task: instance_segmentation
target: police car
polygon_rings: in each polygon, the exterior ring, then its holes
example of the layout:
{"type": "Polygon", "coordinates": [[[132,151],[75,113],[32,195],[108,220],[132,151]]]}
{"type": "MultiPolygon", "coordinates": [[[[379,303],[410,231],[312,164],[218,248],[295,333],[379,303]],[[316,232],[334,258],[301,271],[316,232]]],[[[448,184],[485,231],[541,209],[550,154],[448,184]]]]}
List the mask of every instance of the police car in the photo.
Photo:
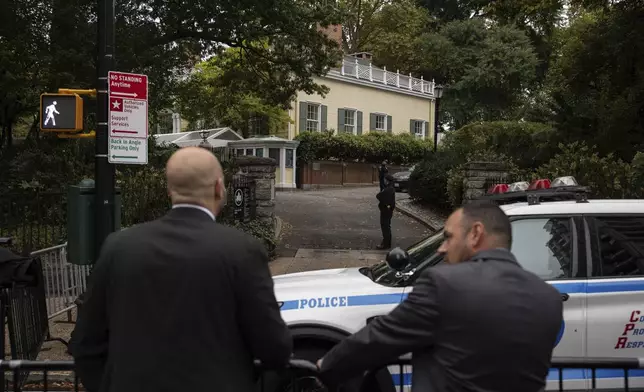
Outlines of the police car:
{"type": "MultiPolygon", "coordinates": [[[[499,203],[511,220],[513,233],[512,251],[524,268],[538,275],[558,289],[564,302],[564,319],[553,355],[559,357],[644,357],[644,202],[637,200],[587,200],[587,188],[579,186],[573,177],[561,177],[552,181],[542,180],[497,185],[491,188],[486,197],[499,203]]],[[[387,314],[407,296],[420,272],[443,261],[437,250],[443,239],[443,232],[439,232],[407,248],[402,269],[392,270],[386,261],[360,268],[347,268],[287,274],[274,277],[275,289],[283,317],[292,330],[295,341],[295,356],[315,361],[340,340],[361,328],[373,318],[387,314]]],[[[591,390],[591,371],[570,369],[563,372],[564,390],[591,390]]],[[[598,389],[623,388],[623,370],[596,370],[598,389]]],[[[398,366],[377,374],[381,392],[395,391],[400,387],[398,366]]],[[[629,371],[629,387],[644,387],[644,371],[629,371]]],[[[558,389],[558,371],[553,369],[549,375],[547,389],[558,389]]],[[[406,391],[411,382],[411,368],[406,367],[402,380],[406,391]]]]}

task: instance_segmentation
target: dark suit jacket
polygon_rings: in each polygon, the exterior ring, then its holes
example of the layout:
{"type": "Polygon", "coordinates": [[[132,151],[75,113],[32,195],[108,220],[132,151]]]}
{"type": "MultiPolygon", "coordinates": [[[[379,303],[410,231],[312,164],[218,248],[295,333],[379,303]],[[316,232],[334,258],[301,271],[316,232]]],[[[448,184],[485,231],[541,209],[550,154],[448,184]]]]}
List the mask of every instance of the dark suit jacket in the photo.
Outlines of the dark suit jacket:
{"type": "Polygon", "coordinates": [[[392,213],[395,208],[395,189],[390,185],[385,187],[382,191],[377,194],[376,197],[379,202],[378,206],[381,212],[387,212],[392,213]]]}
{"type": "Polygon", "coordinates": [[[265,249],[254,238],[239,231],[216,223],[205,212],[192,208],[176,208],[159,220],[136,226],[109,236],[102,249],[100,257],[92,273],[90,283],[70,345],[80,378],[90,392],[149,392],[218,391],[242,392],[253,390],[256,373],[252,359],[259,359],[268,366],[279,367],[286,364],[292,351],[292,338],[281,316],[275,297],[265,249]]]}
{"type": "Polygon", "coordinates": [[[376,319],[361,330],[336,346],[324,357],[321,370],[322,379],[331,384],[337,384],[365,370],[377,367],[411,351],[413,369],[412,390],[427,392],[475,391],[514,392],[537,392],[544,387],[556,338],[562,323],[562,301],[558,291],[535,275],[521,268],[511,253],[505,250],[498,249],[478,253],[473,260],[455,265],[440,265],[424,270],[407,299],[387,315],[376,319]]]}

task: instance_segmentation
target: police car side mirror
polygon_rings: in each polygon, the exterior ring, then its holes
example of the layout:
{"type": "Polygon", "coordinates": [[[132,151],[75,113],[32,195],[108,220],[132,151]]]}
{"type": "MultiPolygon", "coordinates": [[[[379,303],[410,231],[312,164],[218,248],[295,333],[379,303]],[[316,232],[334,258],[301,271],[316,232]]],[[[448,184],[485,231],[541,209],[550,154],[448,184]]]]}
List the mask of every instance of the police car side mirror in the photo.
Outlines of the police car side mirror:
{"type": "Polygon", "coordinates": [[[410,263],[410,259],[408,253],[404,250],[399,247],[397,247],[388,252],[386,258],[386,262],[389,268],[398,271],[403,271],[410,263]]]}

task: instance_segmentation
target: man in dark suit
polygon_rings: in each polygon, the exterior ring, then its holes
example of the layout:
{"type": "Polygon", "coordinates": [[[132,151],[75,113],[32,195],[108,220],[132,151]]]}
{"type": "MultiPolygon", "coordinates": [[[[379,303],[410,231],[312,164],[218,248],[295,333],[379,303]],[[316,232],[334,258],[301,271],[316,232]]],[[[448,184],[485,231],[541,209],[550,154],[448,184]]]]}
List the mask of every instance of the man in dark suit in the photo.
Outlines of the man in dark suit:
{"type": "Polygon", "coordinates": [[[388,315],[377,318],[361,330],[337,345],[318,363],[322,380],[331,385],[336,385],[366,370],[376,368],[411,351],[413,368],[412,391],[538,392],[544,388],[557,335],[562,323],[562,301],[558,291],[535,275],[523,269],[511,253],[511,226],[507,217],[499,207],[491,204],[469,204],[450,215],[445,227],[445,239],[439,251],[445,255],[446,264],[426,268],[420,275],[408,297],[388,315]]]}
{"type": "Polygon", "coordinates": [[[390,174],[385,177],[386,184],[385,188],[378,193],[376,197],[379,202],[378,206],[380,213],[380,225],[383,238],[382,242],[376,249],[387,249],[391,248],[392,241],[391,222],[395,208],[395,190],[393,185],[394,179],[390,174]]]}
{"type": "Polygon", "coordinates": [[[387,162],[387,160],[383,160],[381,164],[378,171],[379,177],[379,181],[380,191],[382,191],[386,186],[386,177],[388,173],[387,162]]]}
{"type": "Polygon", "coordinates": [[[213,154],[203,148],[189,147],[177,151],[167,162],[168,188],[173,207],[169,213],[158,220],[135,226],[109,236],[102,249],[72,336],[71,349],[81,381],[90,392],[175,392],[209,390],[236,392],[255,390],[256,374],[252,360],[259,359],[268,367],[280,368],[288,362],[292,349],[292,338],[281,316],[275,297],[265,249],[252,237],[232,228],[215,223],[215,218],[226,197],[221,166],[213,154]]]}

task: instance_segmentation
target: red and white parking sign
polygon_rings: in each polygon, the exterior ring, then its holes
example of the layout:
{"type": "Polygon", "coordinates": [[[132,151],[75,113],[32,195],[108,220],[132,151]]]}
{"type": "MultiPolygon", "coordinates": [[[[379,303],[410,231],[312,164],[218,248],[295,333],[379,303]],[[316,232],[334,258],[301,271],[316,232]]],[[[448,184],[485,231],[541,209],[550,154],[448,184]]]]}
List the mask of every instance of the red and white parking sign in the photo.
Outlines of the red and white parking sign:
{"type": "Polygon", "coordinates": [[[148,112],[148,80],[147,75],[109,71],[108,75],[109,83],[108,87],[109,103],[109,163],[135,164],[147,164],[148,112]]]}

